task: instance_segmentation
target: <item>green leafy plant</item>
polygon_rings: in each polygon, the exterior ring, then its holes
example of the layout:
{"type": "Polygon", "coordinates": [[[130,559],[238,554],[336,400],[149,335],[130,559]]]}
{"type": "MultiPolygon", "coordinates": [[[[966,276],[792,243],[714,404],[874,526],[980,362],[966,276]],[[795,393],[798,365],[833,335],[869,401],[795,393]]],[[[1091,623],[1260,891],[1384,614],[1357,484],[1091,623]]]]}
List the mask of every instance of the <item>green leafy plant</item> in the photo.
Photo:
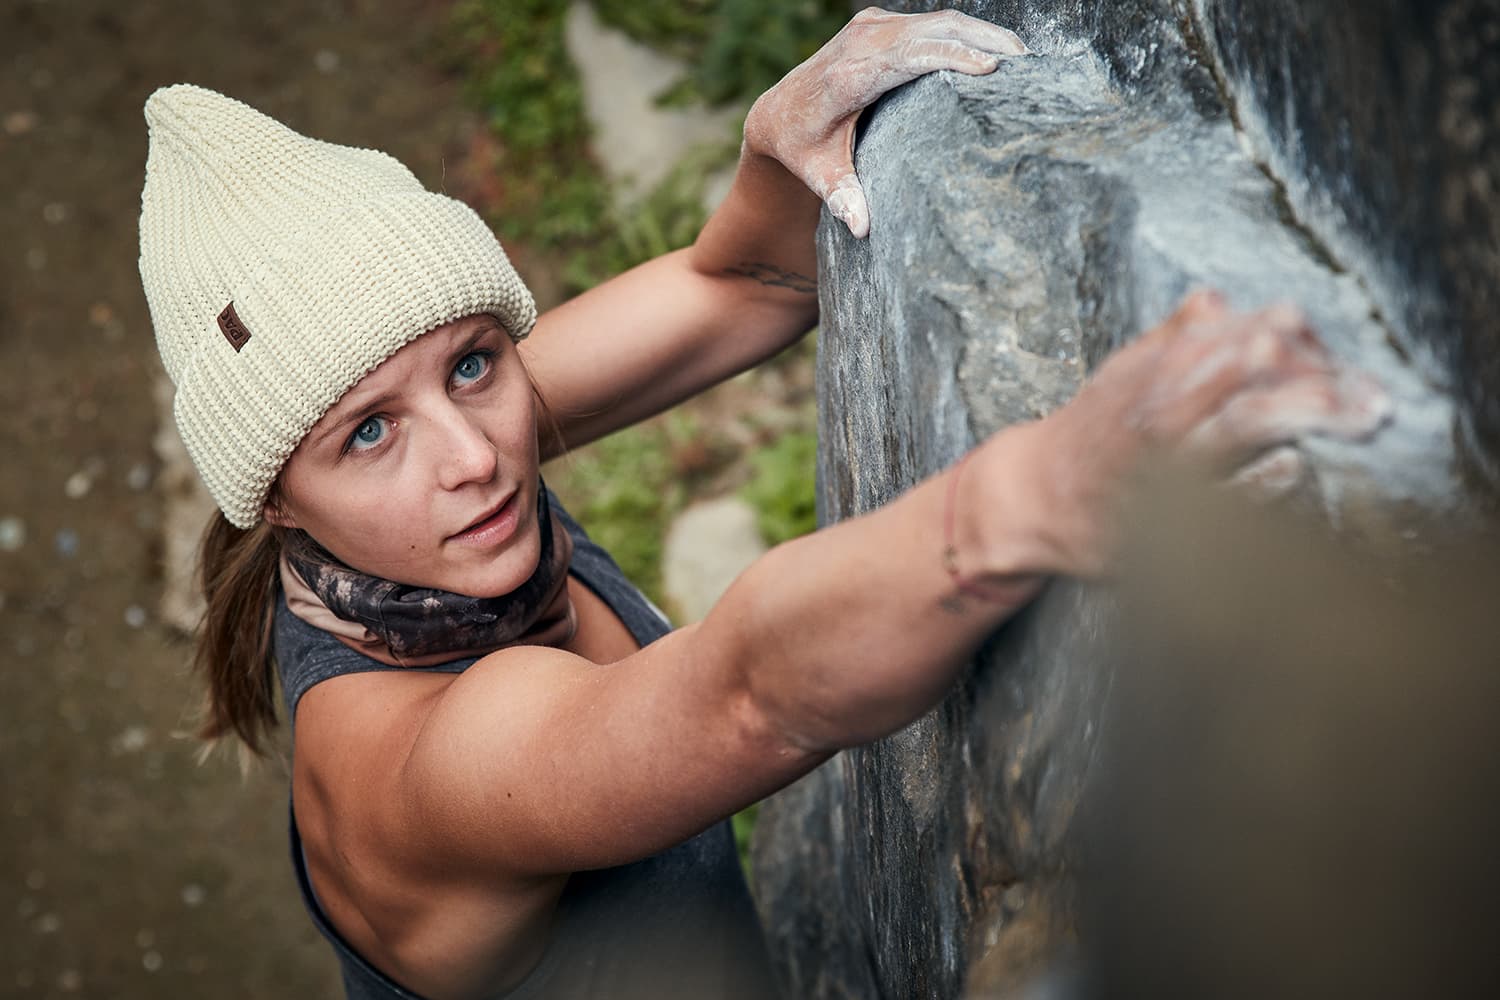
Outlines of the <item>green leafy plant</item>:
{"type": "MultiPolygon", "coordinates": [[[[694,149],[656,188],[630,207],[619,209],[587,145],[590,133],[579,75],[564,42],[565,5],[545,0],[461,0],[455,8],[451,64],[464,73],[471,99],[484,110],[501,146],[493,169],[503,180],[501,200],[488,213],[503,237],[559,259],[563,294],[575,294],[639,263],[692,242],[704,221],[703,184],[712,171],[733,162],[738,141],[694,149]]],[[[844,4],[820,0],[646,0],[631,5],[620,0],[594,0],[601,18],[645,43],[686,60],[688,71],[662,98],[680,104],[701,102],[720,104],[755,97],[830,37],[846,17],[844,4]]]]}
{"type": "Polygon", "coordinates": [[[628,578],[660,605],[663,601],[660,564],[663,541],[670,519],[685,503],[684,487],[673,467],[669,435],[661,424],[655,423],[633,427],[603,439],[553,463],[544,473],[567,507],[614,558],[628,578]]]}
{"type": "Polygon", "coordinates": [[[660,98],[667,104],[703,102],[714,106],[755,97],[779,80],[788,70],[811,55],[842,26],[849,16],[848,4],[842,0],[596,0],[592,2],[602,21],[626,32],[636,39],[686,61],[688,69],[660,98]]]}
{"type": "Polygon", "coordinates": [[[588,152],[589,130],[578,73],[566,48],[563,32],[565,6],[546,0],[461,0],[454,9],[455,47],[452,60],[462,69],[471,98],[487,113],[489,125],[501,140],[499,158],[493,167],[504,180],[504,205],[494,220],[503,236],[550,247],[591,239],[608,208],[610,194],[588,152]]]}
{"type": "Polygon", "coordinates": [[[817,441],[815,431],[798,429],[784,433],[767,446],[749,456],[754,476],[740,493],[756,510],[758,525],[766,544],[774,545],[811,532],[816,528],[814,480],[817,441]]]}
{"type": "Polygon", "coordinates": [[[579,291],[646,261],[692,243],[706,220],[703,202],[706,183],[714,171],[734,162],[738,143],[704,144],[689,151],[657,186],[638,201],[622,210],[610,206],[601,222],[601,239],[570,247],[564,269],[566,288],[579,291]]]}

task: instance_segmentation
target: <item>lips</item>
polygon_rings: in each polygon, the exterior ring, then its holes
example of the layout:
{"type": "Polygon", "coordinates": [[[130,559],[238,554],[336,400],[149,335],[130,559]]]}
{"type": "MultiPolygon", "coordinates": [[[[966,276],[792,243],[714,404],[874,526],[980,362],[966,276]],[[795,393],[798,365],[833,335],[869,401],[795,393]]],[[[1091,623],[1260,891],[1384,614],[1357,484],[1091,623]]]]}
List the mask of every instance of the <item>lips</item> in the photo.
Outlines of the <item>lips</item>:
{"type": "Polygon", "coordinates": [[[518,493],[513,492],[505,500],[459,532],[449,537],[448,541],[469,542],[493,542],[502,540],[514,532],[517,520],[516,514],[518,493]]]}

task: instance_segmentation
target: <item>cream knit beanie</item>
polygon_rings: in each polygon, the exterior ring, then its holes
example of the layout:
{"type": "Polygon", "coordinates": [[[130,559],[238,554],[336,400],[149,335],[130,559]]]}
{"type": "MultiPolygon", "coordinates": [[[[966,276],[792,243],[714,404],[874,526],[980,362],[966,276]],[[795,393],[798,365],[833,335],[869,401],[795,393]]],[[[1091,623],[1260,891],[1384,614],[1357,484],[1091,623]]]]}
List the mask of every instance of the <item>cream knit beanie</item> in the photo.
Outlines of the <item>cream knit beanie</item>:
{"type": "Polygon", "coordinates": [[[256,524],[272,482],[307,431],[357,381],[408,342],[436,327],[469,314],[491,312],[516,341],[527,335],[535,322],[535,304],[495,237],[473,210],[453,199],[427,191],[401,163],[379,151],[340,146],[305,137],[245,105],[202,87],[178,85],[157,90],[144,105],[150,141],[141,217],[140,269],[161,357],[176,390],[173,409],[179,432],[201,477],[229,522],[243,529],[256,524]]]}

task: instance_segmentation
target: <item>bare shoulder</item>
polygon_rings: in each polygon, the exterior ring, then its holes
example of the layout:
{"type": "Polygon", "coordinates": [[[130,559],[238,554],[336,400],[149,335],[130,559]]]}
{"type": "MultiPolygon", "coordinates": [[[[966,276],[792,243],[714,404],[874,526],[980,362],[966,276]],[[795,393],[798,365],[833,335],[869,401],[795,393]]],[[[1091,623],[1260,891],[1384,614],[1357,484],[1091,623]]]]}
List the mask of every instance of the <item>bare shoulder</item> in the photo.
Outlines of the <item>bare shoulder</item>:
{"type": "MultiPolygon", "coordinates": [[[[293,784],[294,806],[310,877],[322,909],[345,940],[381,971],[425,996],[464,995],[467,983],[517,982],[542,954],[549,916],[566,879],[515,879],[476,872],[444,844],[446,830],[415,812],[404,769],[412,748],[461,675],[390,670],[346,675],[322,682],[303,695],[296,718],[293,784]]],[[[489,668],[527,670],[531,662],[569,655],[539,647],[520,647],[481,660],[489,668]]]]}
{"type": "Polygon", "coordinates": [[[492,986],[529,969],[545,945],[545,929],[567,873],[527,870],[507,861],[506,841],[523,840],[539,813],[496,790],[528,788],[540,773],[535,760],[551,753],[545,742],[527,736],[539,706],[581,678],[640,649],[623,624],[592,592],[570,580],[580,628],[568,650],[522,645],[485,656],[462,674],[383,670],[337,676],[315,686],[302,697],[296,716],[293,790],[295,811],[312,882],[324,912],[355,950],[393,977],[427,995],[444,995],[437,987],[471,972],[492,986]]]}
{"type": "MultiPolygon", "coordinates": [[[[294,798],[314,886],[329,918],[354,948],[421,994],[465,996],[461,985],[517,983],[544,951],[549,918],[571,872],[607,868],[649,857],[695,835],[816,765],[827,754],[794,746],[751,697],[744,667],[724,650],[725,640],[700,641],[700,627],[686,626],[640,649],[630,639],[577,651],[525,645],[492,653],[455,676],[392,671],[344,676],[321,683],[304,696],[295,725],[294,798]]],[[[588,614],[586,600],[580,606],[580,634],[588,614]]]]}

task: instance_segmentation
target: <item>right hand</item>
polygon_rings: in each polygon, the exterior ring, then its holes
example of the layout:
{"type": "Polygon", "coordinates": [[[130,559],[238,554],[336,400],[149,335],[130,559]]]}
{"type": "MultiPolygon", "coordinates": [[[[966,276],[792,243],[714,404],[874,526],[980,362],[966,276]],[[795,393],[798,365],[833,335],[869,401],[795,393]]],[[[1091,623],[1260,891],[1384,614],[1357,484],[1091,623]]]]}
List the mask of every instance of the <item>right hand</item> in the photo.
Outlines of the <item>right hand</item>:
{"type": "Polygon", "coordinates": [[[870,226],[869,207],[853,163],[854,134],[861,111],[885,93],[920,76],[944,69],[978,76],[996,71],[1001,56],[1021,55],[1028,51],[1017,35],[1007,29],[953,10],[908,15],[866,7],[812,57],[795,68],[753,104],[745,124],[745,150],[773,157],[804,182],[857,239],[866,237],[870,226]]]}
{"type": "Polygon", "coordinates": [[[1389,397],[1370,376],[1336,364],[1297,308],[1281,304],[1246,314],[1232,313],[1218,294],[1206,291],[1191,294],[1168,320],[1110,356],[1072,401],[1040,423],[1048,544],[1061,573],[1096,576],[1109,560],[1116,509],[1129,477],[1149,451],[1176,453],[1207,461],[1218,471],[1283,489],[1295,484],[1303,465],[1295,441],[1311,433],[1358,440],[1374,433],[1392,412],[1389,397]]]}

